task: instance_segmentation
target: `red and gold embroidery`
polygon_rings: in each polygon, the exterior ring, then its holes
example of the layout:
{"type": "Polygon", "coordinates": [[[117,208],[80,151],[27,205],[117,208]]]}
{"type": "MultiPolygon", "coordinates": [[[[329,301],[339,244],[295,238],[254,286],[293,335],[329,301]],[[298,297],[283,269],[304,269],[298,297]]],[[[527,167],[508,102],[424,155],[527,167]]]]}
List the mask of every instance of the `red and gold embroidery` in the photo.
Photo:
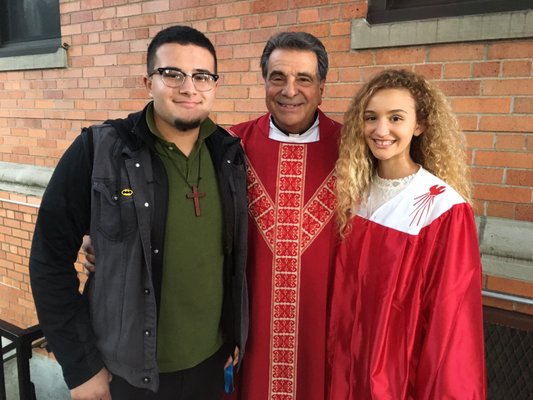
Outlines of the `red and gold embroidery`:
{"type": "Polygon", "coordinates": [[[273,253],[273,262],[270,358],[270,377],[269,400],[294,400],[296,396],[298,325],[301,256],[330,220],[335,209],[335,198],[334,191],[335,179],[332,172],[306,204],[303,203],[305,186],[306,145],[284,143],[280,145],[277,170],[278,174],[278,184],[274,202],[269,196],[254,170],[249,166],[248,177],[249,212],[267,244],[273,253]]]}

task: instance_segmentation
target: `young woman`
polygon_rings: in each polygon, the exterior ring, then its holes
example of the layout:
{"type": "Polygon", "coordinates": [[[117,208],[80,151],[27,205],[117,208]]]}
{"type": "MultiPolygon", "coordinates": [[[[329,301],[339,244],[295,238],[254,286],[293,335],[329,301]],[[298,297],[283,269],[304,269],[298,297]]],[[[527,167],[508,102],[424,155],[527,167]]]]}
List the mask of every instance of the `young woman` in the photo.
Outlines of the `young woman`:
{"type": "Polygon", "coordinates": [[[485,380],[481,291],[481,265],[474,217],[469,203],[470,193],[463,138],[443,94],[423,78],[410,72],[389,70],[381,73],[366,84],[356,96],[346,114],[346,123],[342,132],[337,170],[338,217],[341,240],[338,254],[330,308],[328,359],[331,380],[327,392],[331,400],[409,399],[424,400],[457,399],[485,399],[485,380]]]}

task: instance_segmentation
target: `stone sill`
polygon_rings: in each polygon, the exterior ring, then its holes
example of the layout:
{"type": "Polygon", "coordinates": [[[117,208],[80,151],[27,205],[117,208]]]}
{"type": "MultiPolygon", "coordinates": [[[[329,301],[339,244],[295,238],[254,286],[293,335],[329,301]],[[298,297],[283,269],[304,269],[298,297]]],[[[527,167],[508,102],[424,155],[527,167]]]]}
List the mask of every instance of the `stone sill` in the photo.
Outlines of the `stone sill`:
{"type": "Polygon", "coordinates": [[[0,57],[0,71],[34,70],[57,68],[64,68],[68,67],[67,50],[60,46],[55,52],[51,53],[28,55],[12,56],[0,57]]]}
{"type": "Polygon", "coordinates": [[[416,46],[443,43],[453,43],[488,40],[515,39],[533,37],[533,10],[518,11],[487,14],[408,21],[370,25],[365,19],[352,19],[351,42],[351,49],[356,50],[405,46],[416,46]]]}

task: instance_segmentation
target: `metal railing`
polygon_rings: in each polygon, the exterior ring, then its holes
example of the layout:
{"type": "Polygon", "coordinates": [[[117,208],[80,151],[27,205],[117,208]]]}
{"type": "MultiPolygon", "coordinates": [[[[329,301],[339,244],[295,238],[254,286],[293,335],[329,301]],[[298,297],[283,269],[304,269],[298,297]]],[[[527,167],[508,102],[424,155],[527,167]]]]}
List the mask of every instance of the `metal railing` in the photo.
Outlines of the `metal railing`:
{"type": "Polygon", "coordinates": [[[9,340],[11,342],[2,348],[2,359],[0,363],[0,400],[7,400],[4,372],[4,362],[16,356],[17,366],[19,397],[20,400],[36,400],[34,385],[31,381],[30,376],[30,370],[29,361],[32,356],[32,342],[43,337],[42,331],[38,325],[25,329],[20,328],[0,319],[0,336],[9,340]],[[7,360],[3,357],[14,350],[14,355],[7,356],[7,360]]]}
{"type": "Polygon", "coordinates": [[[519,296],[512,295],[504,293],[487,290],[482,290],[482,295],[485,297],[499,299],[516,303],[525,305],[529,305],[533,306],[533,299],[519,296]]]}

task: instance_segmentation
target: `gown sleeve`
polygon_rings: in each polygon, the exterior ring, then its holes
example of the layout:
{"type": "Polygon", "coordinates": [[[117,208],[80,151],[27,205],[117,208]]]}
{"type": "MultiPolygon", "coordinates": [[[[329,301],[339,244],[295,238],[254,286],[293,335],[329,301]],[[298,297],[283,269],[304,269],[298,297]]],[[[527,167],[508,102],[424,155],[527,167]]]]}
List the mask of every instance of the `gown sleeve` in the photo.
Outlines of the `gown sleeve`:
{"type": "Polygon", "coordinates": [[[454,207],[429,227],[431,232],[428,236],[433,243],[425,243],[431,249],[426,256],[427,273],[422,301],[421,327],[422,339],[415,381],[414,399],[485,399],[486,378],[485,373],[481,291],[481,264],[475,222],[471,208],[465,203],[454,207]]]}

